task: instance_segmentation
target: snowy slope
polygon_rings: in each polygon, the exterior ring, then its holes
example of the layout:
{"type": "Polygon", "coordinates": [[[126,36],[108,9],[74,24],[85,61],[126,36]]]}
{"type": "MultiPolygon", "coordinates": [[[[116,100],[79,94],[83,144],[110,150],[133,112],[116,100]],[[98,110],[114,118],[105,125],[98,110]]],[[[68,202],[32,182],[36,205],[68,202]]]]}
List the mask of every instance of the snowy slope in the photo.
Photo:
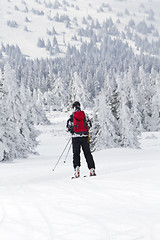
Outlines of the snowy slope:
{"type": "MultiPolygon", "coordinates": [[[[52,170],[67,142],[70,136],[64,130],[65,124],[68,114],[53,113],[50,117],[53,123],[51,126],[39,127],[42,133],[39,137],[40,144],[37,150],[40,155],[32,156],[25,160],[19,159],[11,163],[0,163],[0,239],[5,240],[71,240],[75,239],[82,240],[133,240],[137,239],[148,240],[160,240],[160,234],[160,163],[159,159],[160,153],[160,133],[144,133],[142,139],[141,150],[125,149],[111,149],[95,152],[94,157],[96,164],[97,177],[87,178],[83,178],[72,180],[70,179],[73,173],[72,166],[72,154],[70,151],[66,164],[63,163],[64,157],[61,161],[53,173],[52,170]]],[[[88,173],[85,161],[82,154],[82,175],[88,173]]]]}
{"type": "MultiPolygon", "coordinates": [[[[83,18],[91,17],[94,22],[97,18],[100,24],[105,20],[111,17],[120,31],[124,29],[130,20],[132,19],[137,23],[144,20],[150,25],[154,25],[160,32],[160,19],[159,10],[160,4],[158,0],[143,0],[139,1],[135,0],[112,0],[108,1],[104,0],[95,0],[94,2],[90,0],[65,0],[61,1],[53,0],[17,0],[16,2],[12,0],[0,0],[0,42],[18,45],[22,51],[23,54],[32,58],[41,57],[50,57],[49,53],[43,48],[38,48],[37,43],[39,38],[44,39],[46,44],[49,39],[52,43],[54,35],[47,35],[47,31],[52,31],[53,26],[55,29],[57,34],[55,35],[57,39],[59,48],[60,48],[61,52],[58,56],[63,56],[65,52],[68,43],[77,47],[81,46],[81,41],[87,41],[85,37],[74,42],[73,38],[77,33],[78,29],[86,26],[83,21],[83,18]],[[67,26],[67,21],[56,21],[55,18],[58,14],[59,17],[68,17],[70,26],[67,26]],[[8,21],[16,23],[16,27],[8,26],[8,21]],[[120,23],[116,24],[118,19],[120,19],[120,23]],[[154,18],[152,20],[150,16],[154,18]]],[[[151,36],[147,36],[149,39],[151,36]]]]}

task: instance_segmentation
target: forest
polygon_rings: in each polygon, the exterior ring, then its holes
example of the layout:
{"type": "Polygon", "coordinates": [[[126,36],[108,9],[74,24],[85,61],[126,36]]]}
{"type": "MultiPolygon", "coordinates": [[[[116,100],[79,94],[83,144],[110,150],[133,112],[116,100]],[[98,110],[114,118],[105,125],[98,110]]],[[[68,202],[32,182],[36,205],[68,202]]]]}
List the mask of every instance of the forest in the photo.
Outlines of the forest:
{"type": "MultiPolygon", "coordinates": [[[[32,152],[37,144],[36,140],[37,132],[35,128],[35,124],[50,124],[45,115],[45,111],[70,111],[73,100],[79,100],[83,107],[91,110],[93,126],[91,132],[91,144],[93,151],[105,148],[118,147],[123,147],[140,148],[139,141],[142,131],[160,131],[160,61],[157,55],[160,49],[159,41],[150,43],[144,37],[143,41],[137,34],[131,33],[131,29],[135,28],[139,31],[143,30],[143,35],[149,31],[157,32],[154,27],[149,28],[142,24],[135,26],[134,20],[129,22],[126,32],[120,33],[110,17],[102,24],[92,22],[79,30],[75,39],[85,37],[90,40],[81,42],[79,49],[68,44],[65,56],[59,57],[30,59],[23,55],[18,45],[2,44],[0,52],[1,63],[0,92],[0,106],[2,114],[0,120],[2,129],[0,139],[1,149],[0,156],[0,160],[11,159],[18,156],[26,156],[28,152],[32,152]],[[131,47],[125,40],[128,36],[135,41],[135,48],[131,47]]],[[[54,35],[53,40],[53,45],[39,40],[39,47],[47,47],[47,51],[50,51],[52,56],[55,54],[55,45],[59,49],[54,35]]]]}

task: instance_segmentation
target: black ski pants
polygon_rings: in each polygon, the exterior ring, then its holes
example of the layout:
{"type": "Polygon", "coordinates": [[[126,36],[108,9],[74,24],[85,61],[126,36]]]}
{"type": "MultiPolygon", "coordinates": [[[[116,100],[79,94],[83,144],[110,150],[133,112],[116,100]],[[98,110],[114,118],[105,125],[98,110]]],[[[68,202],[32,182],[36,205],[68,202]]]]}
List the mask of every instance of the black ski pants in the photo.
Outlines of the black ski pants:
{"type": "Polygon", "coordinates": [[[80,154],[81,146],[83,151],[83,152],[89,169],[94,168],[95,168],[95,165],[92,154],[91,153],[89,144],[88,137],[76,137],[74,138],[73,136],[72,140],[73,154],[73,167],[76,168],[76,167],[81,165],[80,160],[80,154]]]}

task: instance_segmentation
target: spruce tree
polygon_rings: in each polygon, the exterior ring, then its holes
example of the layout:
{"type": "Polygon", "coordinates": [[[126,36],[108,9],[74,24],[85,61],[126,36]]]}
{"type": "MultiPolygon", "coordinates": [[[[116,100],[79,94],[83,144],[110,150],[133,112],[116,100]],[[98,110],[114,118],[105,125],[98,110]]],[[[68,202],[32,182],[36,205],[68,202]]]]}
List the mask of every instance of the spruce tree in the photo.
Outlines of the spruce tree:
{"type": "Polygon", "coordinates": [[[131,90],[134,87],[131,85],[131,81],[129,81],[128,76],[127,74],[124,75],[120,74],[117,78],[117,84],[118,88],[117,88],[119,104],[118,115],[118,123],[120,136],[121,146],[126,147],[136,148],[139,147],[138,136],[139,138],[139,133],[137,121],[135,121],[136,116],[137,117],[136,113],[137,109],[136,110],[134,104],[133,100],[135,99],[131,90]]]}
{"type": "Polygon", "coordinates": [[[4,64],[3,87],[4,96],[1,100],[1,110],[3,114],[3,118],[1,118],[1,124],[0,126],[2,130],[0,135],[1,149],[1,160],[11,160],[16,157],[26,157],[29,152],[32,152],[37,144],[36,138],[37,136],[37,132],[34,127],[33,119],[30,113],[30,108],[27,102],[29,100],[25,98],[24,94],[20,90],[16,77],[15,71],[12,69],[8,63],[4,64]]]}

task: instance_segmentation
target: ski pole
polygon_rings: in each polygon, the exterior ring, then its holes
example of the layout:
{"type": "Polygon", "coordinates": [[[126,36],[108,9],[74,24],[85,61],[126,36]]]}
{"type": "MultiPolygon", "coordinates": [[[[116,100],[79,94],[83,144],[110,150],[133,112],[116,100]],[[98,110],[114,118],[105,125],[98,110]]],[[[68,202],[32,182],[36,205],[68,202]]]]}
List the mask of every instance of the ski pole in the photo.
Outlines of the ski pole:
{"type": "Polygon", "coordinates": [[[65,164],[70,150],[71,148],[72,142],[69,147],[65,158],[64,162],[65,164]]]}
{"type": "Polygon", "coordinates": [[[53,169],[53,171],[54,171],[59,162],[63,155],[71,139],[72,138],[70,138],[65,147],[63,151],[55,165],[53,169]]]}

